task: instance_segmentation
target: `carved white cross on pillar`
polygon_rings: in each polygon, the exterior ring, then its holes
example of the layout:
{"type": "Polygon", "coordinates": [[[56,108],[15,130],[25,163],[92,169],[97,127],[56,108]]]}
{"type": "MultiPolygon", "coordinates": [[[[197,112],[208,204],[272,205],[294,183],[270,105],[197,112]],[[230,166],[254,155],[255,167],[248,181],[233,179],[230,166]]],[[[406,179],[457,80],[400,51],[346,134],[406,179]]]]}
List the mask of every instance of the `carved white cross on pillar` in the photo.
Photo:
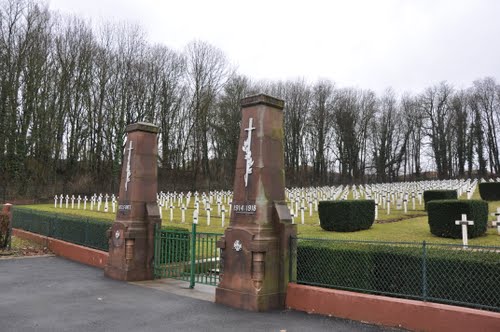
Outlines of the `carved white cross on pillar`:
{"type": "Polygon", "coordinates": [[[129,147],[128,150],[128,156],[126,172],[125,189],[127,192],[128,188],[128,183],[130,182],[131,172],[130,164],[131,156],[131,152],[133,149],[133,141],[130,141],[129,147]]]}
{"type": "Polygon", "coordinates": [[[474,225],[474,222],[471,220],[467,220],[467,216],[466,214],[462,214],[462,219],[460,220],[456,220],[455,223],[457,225],[461,225],[462,229],[462,234],[463,246],[466,248],[468,245],[468,237],[467,226],[470,225],[474,225]]]}
{"type": "Polygon", "coordinates": [[[497,208],[497,211],[492,215],[496,216],[496,221],[495,219],[492,223],[493,226],[497,228],[497,231],[500,236],[500,208],[497,208]]]}
{"type": "Polygon", "coordinates": [[[248,177],[252,172],[252,167],[254,162],[252,158],[251,149],[251,143],[252,131],[256,129],[255,127],[252,127],[253,123],[253,118],[249,118],[249,124],[248,128],[243,129],[248,132],[247,133],[247,139],[243,142],[243,146],[242,149],[245,153],[244,159],[246,160],[246,170],[244,175],[245,187],[247,187],[248,183],[248,177]]]}

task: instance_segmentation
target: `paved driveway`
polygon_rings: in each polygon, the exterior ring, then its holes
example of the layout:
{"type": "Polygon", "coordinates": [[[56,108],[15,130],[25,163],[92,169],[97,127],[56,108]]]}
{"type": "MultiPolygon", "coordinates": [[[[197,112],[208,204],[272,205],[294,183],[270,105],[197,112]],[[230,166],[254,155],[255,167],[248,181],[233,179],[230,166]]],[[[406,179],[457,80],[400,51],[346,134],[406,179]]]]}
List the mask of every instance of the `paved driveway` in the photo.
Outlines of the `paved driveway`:
{"type": "Polygon", "coordinates": [[[6,260],[0,260],[0,331],[190,331],[354,331],[381,331],[385,329],[355,322],[291,311],[279,311],[268,313],[255,313],[229,308],[209,302],[169,293],[160,290],[112,280],[103,276],[102,270],[75,263],[58,257],[41,257],[6,260]]]}

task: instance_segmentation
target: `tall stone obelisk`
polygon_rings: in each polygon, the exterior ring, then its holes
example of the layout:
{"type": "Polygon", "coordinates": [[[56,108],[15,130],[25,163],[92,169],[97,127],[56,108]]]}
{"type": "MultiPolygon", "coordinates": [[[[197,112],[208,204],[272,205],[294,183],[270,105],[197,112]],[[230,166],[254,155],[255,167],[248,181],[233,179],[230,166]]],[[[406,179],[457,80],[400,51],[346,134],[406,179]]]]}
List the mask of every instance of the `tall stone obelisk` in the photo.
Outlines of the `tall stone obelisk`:
{"type": "Polygon", "coordinates": [[[127,139],[122,166],[121,179],[117,212],[115,221],[108,232],[109,244],[109,256],[107,265],[105,269],[105,275],[114,279],[129,281],[133,281],[153,279],[154,229],[156,224],[161,224],[160,216],[156,199],[157,191],[157,139],[158,127],[149,123],[139,122],[126,127],[127,139]]]}
{"type": "Polygon", "coordinates": [[[283,115],[284,101],[261,94],[241,100],[242,118],[234,184],[233,205],[230,224],[218,244],[221,251],[221,281],[216,290],[216,302],[230,306],[255,311],[262,311],[284,308],[286,291],[290,273],[294,272],[294,266],[289,266],[290,235],[296,235],[296,228],[291,222],[290,213],[285,201],[285,187],[283,129],[283,115]]]}

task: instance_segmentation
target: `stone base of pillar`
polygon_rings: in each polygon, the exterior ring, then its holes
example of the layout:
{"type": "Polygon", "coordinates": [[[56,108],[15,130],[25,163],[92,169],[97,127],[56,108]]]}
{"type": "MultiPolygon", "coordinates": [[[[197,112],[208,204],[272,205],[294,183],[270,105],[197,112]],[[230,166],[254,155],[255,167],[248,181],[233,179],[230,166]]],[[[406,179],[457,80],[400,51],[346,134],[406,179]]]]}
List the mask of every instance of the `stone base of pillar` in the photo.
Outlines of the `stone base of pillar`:
{"type": "Polygon", "coordinates": [[[285,306],[286,293],[262,294],[257,295],[249,293],[243,293],[235,290],[220,288],[219,286],[216,290],[216,303],[235,308],[252,311],[261,312],[273,310],[282,310],[285,306]]]}

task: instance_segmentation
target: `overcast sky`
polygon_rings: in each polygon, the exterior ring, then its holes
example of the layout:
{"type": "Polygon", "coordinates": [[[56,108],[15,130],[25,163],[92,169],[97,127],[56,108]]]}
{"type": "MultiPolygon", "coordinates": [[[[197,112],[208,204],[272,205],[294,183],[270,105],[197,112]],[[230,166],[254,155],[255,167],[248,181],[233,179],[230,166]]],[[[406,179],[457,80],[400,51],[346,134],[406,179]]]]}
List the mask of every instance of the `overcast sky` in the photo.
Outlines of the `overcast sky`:
{"type": "Polygon", "coordinates": [[[372,89],[379,93],[391,85],[397,92],[411,91],[418,92],[445,79],[458,88],[470,86],[475,79],[491,76],[500,81],[500,1],[492,0],[449,1],[429,0],[398,1],[366,0],[333,1],[309,0],[305,1],[257,0],[246,1],[230,0],[49,0],[50,9],[91,19],[95,23],[102,21],[126,21],[143,26],[151,42],[162,44],[181,51],[187,43],[195,39],[206,41],[223,50],[231,62],[237,66],[239,72],[255,79],[291,79],[302,77],[312,82],[320,78],[330,79],[342,87],[352,86],[372,89]]]}

